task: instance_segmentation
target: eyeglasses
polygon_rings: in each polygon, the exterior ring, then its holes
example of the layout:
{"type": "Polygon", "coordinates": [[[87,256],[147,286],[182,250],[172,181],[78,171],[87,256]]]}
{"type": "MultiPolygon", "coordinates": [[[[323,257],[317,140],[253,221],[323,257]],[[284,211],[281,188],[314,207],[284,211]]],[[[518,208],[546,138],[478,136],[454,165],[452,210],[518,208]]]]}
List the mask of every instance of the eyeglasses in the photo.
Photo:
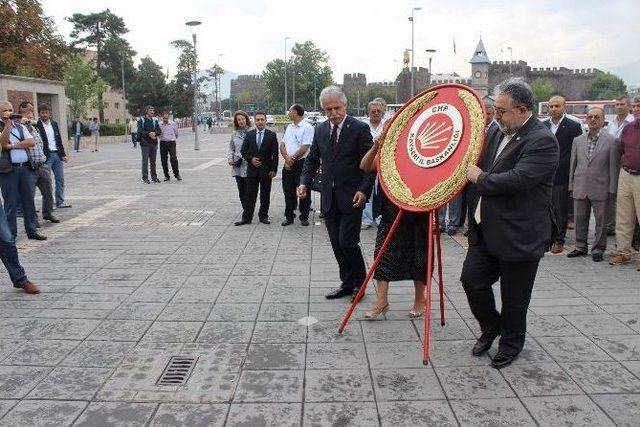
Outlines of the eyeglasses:
{"type": "Polygon", "coordinates": [[[585,117],[589,120],[597,120],[602,118],[601,116],[597,115],[588,115],[585,117]]]}

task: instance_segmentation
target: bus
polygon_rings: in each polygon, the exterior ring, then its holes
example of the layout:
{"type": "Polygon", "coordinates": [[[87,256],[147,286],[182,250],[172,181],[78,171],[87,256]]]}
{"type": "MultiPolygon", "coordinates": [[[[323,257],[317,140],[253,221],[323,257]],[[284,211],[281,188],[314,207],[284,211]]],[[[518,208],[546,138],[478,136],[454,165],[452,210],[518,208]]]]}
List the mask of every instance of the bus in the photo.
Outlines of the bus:
{"type": "MultiPolygon", "coordinates": [[[[605,125],[614,120],[616,116],[615,109],[616,100],[608,100],[590,101],[566,101],[566,115],[578,118],[583,125],[584,125],[588,109],[592,107],[598,107],[603,108],[605,116],[605,125]]],[[[548,101],[538,103],[538,119],[543,120],[550,117],[548,106],[548,101]]]]}
{"type": "Polygon", "coordinates": [[[389,116],[393,116],[398,110],[404,106],[404,104],[387,104],[386,110],[386,114],[387,112],[389,116]]]}

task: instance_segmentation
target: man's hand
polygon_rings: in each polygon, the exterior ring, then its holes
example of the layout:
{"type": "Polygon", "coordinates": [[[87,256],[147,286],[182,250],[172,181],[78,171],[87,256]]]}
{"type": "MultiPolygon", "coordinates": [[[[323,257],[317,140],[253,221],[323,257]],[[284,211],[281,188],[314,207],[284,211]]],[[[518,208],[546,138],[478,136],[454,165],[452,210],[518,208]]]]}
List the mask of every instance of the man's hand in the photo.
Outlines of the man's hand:
{"type": "Polygon", "coordinates": [[[301,185],[297,187],[297,194],[298,198],[305,198],[307,194],[307,189],[305,185],[301,185]]]}
{"type": "Polygon", "coordinates": [[[255,167],[259,167],[263,164],[262,163],[258,157],[253,157],[251,160],[252,165],[255,167]]]}
{"type": "Polygon", "coordinates": [[[363,193],[361,191],[357,191],[354,196],[353,201],[353,207],[356,208],[362,207],[366,202],[367,200],[367,196],[363,193]]]}
{"type": "Polygon", "coordinates": [[[68,160],[67,156],[63,156],[62,158],[61,156],[61,160],[66,163],[68,160]]]}
{"type": "Polygon", "coordinates": [[[288,169],[289,169],[294,165],[295,161],[289,156],[287,156],[287,158],[285,160],[285,168],[288,169]]]}
{"type": "Polygon", "coordinates": [[[156,136],[155,132],[149,132],[148,136],[152,139],[155,139],[156,137],[156,136]]]}
{"type": "Polygon", "coordinates": [[[236,165],[235,164],[235,163],[232,158],[228,158],[228,164],[232,166],[236,165]]]}
{"type": "Polygon", "coordinates": [[[273,171],[269,173],[269,177],[272,179],[276,177],[275,176],[277,175],[277,172],[273,171]]]}
{"type": "Polygon", "coordinates": [[[468,180],[475,184],[476,183],[479,176],[483,171],[478,166],[474,165],[470,165],[468,170],[467,172],[467,176],[468,180]]]}

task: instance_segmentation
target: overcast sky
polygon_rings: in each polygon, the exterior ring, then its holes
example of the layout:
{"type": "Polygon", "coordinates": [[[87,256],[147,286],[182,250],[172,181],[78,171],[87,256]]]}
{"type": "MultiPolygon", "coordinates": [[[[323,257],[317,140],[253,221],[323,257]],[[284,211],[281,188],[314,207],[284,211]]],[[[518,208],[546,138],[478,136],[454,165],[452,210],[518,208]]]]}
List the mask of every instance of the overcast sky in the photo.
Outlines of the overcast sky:
{"type": "Polygon", "coordinates": [[[596,68],[620,74],[631,87],[640,86],[640,59],[636,53],[640,42],[640,0],[517,0],[421,0],[339,0],[309,1],[257,0],[185,0],[177,2],[144,2],[117,0],[106,2],[88,2],[84,0],[42,0],[45,13],[55,18],[60,33],[68,37],[72,26],[63,19],[74,13],[91,13],[107,8],[123,18],[130,31],[125,36],[138,54],[137,59],[149,55],[172,74],[176,67],[176,53],[168,44],[175,39],[192,37],[184,23],[189,20],[203,21],[198,30],[198,51],[202,68],[210,67],[219,60],[222,67],[238,74],[259,74],[270,60],[284,56],[285,37],[290,37],[288,44],[310,40],[329,54],[335,81],[342,83],[342,73],[365,72],[369,81],[393,81],[396,71],[396,59],[402,67],[402,51],[411,46],[411,27],[408,18],[413,7],[422,7],[415,14],[415,65],[427,66],[427,48],[438,49],[432,61],[435,73],[455,71],[464,76],[470,75],[469,60],[481,35],[491,60],[510,60],[512,50],[513,60],[523,59],[532,67],[565,66],[571,68],[596,68]],[[455,37],[457,55],[452,51],[455,37]]]}

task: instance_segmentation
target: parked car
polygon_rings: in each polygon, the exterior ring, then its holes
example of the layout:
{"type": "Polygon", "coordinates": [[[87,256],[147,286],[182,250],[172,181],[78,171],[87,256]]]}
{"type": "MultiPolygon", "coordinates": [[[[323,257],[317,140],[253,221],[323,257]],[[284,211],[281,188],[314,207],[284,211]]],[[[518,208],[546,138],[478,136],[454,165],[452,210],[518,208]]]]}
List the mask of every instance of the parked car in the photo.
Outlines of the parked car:
{"type": "Polygon", "coordinates": [[[275,119],[273,115],[266,115],[266,124],[269,125],[275,125],[275,119]]]}

